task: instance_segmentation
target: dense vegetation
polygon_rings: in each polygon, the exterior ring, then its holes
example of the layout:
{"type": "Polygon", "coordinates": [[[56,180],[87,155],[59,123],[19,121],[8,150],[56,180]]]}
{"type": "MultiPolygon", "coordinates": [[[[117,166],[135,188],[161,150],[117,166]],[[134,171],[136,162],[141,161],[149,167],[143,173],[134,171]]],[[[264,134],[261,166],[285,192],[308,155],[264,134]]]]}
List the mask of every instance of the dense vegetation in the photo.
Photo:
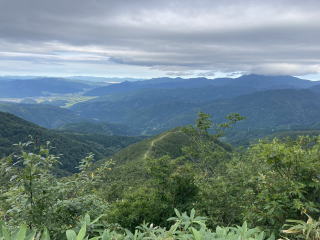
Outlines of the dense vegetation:
{"type": "MultiPolygon", "coordinates": [[[[309,90],[284,89],[280,90],[271,90],[244,95],[229,99],[199,101],[190,94],[183,90],[180,97],[179,90],[145,90],[129,95],[119,96],[115,99],[111,96],[100,98],[90,101],[77,104],[72,107],[73,111],[77,111],[84,117],[102,119],[109,122],[118,122],[128,126],[143,134],[148,133],[158,133],[171,128],[192,123],[197,112],[202,111],[207,112],[215,116],[218,121],[222,121],[224,116],[230,112],[238,112],[247,117],[247,120],[239,124],[237,129],[242,131],[251,132],[264,130],[268,134],[276,130],[287,130],[298,125],[305,126],[316,123],[320,117],[319,111],[316,110],[320,108],[320,96],[309,90]],[[282,118],[284,114],[287,118],[282,118]]],[[[207,91],[209,96],[214,96],[214,93],[209,89],[196,91],[192,90],[196,96],[203,96],[207,91]]]]}
{"type": "Polygon", "coordinates": [[[134,135],[134,131],[123,125],[117,124],[113,124],[105,122],[87,122],[83,121],[85,122],[70,123],[63,125],[58,129],[61,130],[80,133],[91,134],[103,134],[111,136],[112,135],[116,135],[127,136],[134,135]]]}
{"type": "Polygon", "coordinates": [[[0,111],[4,112],[8,112],[26,120],[46,128],[56,128],[68,123],[71,123],[83,121],[81,117],[75,113],[67,109],[45,104],[31,104],[0,102],[0,111]]]}
{"type": "Polygon", "coordinates": [[[225,130],[244,119],[238,114],[230,114],[223,123],[216,124],[211,121],[209,115],[200,113],[195,125],[176,129],[132,145],[94,167],[92,154],[81,160],[78,168],[80,172],[68,177],[58,178],[52,174],[54,167],[59,161],[58,157],[50,153],[50,145],[40,147],[31,142],[17,145],[20,151],[1,160],[0,173],[0,215],[5,224],[0,231],[0,238],[11,239],[8,233],[18,231],[16,236],[38,236],[42,233],[44,240],[50,235],[52,239],[120,239],[264,239],[282,236],[304,239],[319,239],[319,223],[315,220],[320,209],[319,193],[320,189],[319,175],[320,167],[320,137],[300,137],[293,139],[276,139],[261,141],[251,145],[247,148],[238,150],[220,142],[225,130]],[[169,219],[174,223],[166,220],[176,213],[177,217],[169,219]],[[192,209],[205,218],[197,217],[192,209]],[[296,219],[296,222],[287,222],[288,219],[296,219]],[[179,214],[185,211],[192,214],[179,214]],[[29,153],[31,145],[34,152],[29,153]]]}
{"type": "Polygon", "coordinates": [[[224,116],[230,112],[238,112],[247,117],[247,121],[240,124],[237,129],[247,135],[253,135],[257,132],[263,133],[262,137],[278,130],[287,130],[299,125],[303,126],[314,124],[315,119],[319,119],[319,95],[317,83],[288,76],[269,76],[249,75],[233,79],[220,79],[210,80],[205,78],[189,79],[175,78],[177,79],[163,78],[137,82],[128,82],[94,89],[86,94],[90,95],[101,96],[92,100],[76,104],[71,108],[85,118],[93,118],[109,122],[116,122],[126,125],[135,130],[137,134],[156,134],[175,127],[192,123],[197,112],[204,111],[214,115],[218,121],[222,121],[224,116]],[[281,117],[285,114],[286,118],[281,117]]]}
{"type": "Polygon", "coordinates": [[[3,157],[17,151],[17,147],[12,144],[29,141],[31,136],[36,145],[40,145],[44,144],[49,140],[54,147],[51,151],[55,154],[61,154],[60,159],[60,164],[56,166],[59,170],[60,175],[70,172],[75,172],[80,160],[89,153],[93,153],[95,155],[95,159],[98,160],[111,155],[117,151],[141,139],[140,137],[108,136],[100,134],[83,134],[77,133],[59,132],[45,129],[17,117],[11,114],[0,112],[0,157],[3,157]]]}

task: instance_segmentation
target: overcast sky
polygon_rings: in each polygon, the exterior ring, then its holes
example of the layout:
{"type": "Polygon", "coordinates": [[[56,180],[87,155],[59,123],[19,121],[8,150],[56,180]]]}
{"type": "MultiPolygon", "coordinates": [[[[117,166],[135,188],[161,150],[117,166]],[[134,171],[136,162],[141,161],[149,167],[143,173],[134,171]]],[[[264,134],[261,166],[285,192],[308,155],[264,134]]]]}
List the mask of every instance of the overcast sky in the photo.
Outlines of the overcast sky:
{"type": "Polygon", "coordinates": [[[81,75],[131,77],[184,76],[182,77],[201,76],[214,77],[224,75],[235,75],[243,73],[306,75],[310,78],[320,78],[320,0],[314,0],[156,0],[29,0],[0,0],[0,75],[54,75],[58,76],[81,75]]]}

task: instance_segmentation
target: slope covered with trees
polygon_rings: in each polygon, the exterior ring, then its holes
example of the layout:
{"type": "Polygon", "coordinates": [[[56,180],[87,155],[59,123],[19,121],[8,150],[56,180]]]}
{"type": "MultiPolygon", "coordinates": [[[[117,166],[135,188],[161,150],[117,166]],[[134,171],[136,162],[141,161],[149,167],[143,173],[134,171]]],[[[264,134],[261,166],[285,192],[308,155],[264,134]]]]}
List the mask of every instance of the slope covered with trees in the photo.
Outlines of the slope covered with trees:
{"type": "Polygon", "coordinates": [[[213,123],[208,114],[200,113],[195,125],[176,129],[128,147],[112,157],[101,162],[97,168],[93,168],[93,157],[89,156],[80,161],[79,168],[80,172],[66,178],[57,178],[52,175],[52,170],[58,159],[44,147],[34,149],[33,154],[27,153],[32,143],[19,145],[21,152],[11,157],[2,159],[0,167],[0,217],[6,220],[0,231],[0,236],[6,236],[20,224],[27,224],[20,227],[19,235],[42,233],[43,239],[48,239],[48,234],[53,239],[156,239],[250,239],[258,240],[288,237],[310,240],[318,234],[318,223],[316,219],[320,206],[318,173],[320,169],[319,159],[320,137],[300,137],[294,140],[281,141],[277,139],[256,143],[241,151],[237,151],[219,141],[225,130],[244,118],[237,114],[229,115],[223,124],[213,123]],[[288,225],[284,225],[288,219],[297,219],[288,225]],[[176,214],[175,218],[166,219],[176,214]],[[202,217],[198,217],[193,209],[202,217]]]}
{"type": "Polygon", "coordinates": [[[50,141],[53,148],[52,153],[57,154],[61,154],[60,159],[61,165],[56,166],[63,172],[75,172],[80,160],[85,157],[89,153],[95,154],[95,159],[98,160],[110,155],[122,148],[141,139],[137,137],[105,136],[107,135],[77,134],[58,132],[43,128],[19,118],[11,114],[0,112],[0,148],[1,158],[18,150],[13,144],[30,141],[35,141],[37,146],[42,144],[46,144],[46,141],[50,141]]]}
{"type": "Polygon", "coordinates": [[[0,111],[10,113],[41,126],[47,128],[55,128],[68,123],[75,122],[83,121],[83,119],[77,114],[67,109],[54,106],[50,105],[40,104],[20,104],[16,103],[0,102],[0,111]]]}
{"type": "Polygon", "coordinates": [[[282,129],[290,129],[291,127],[299,125],[304,126],[312,124],[319,119],[320,95],[309,90],[305,89],[286,89],[262,91],[227,99],[205,101],[199,100],[202,95],[213,93],[208,89],[203,91],[199,90],[192,93],[199,96],[194,98],[192,94],[173,94],[172,90],[144,90],[141,92],[133,94],[129,94],[115,98],[111,96],[74,105],[72,109],[84,117],[95,118],[109,122],[117,122],[128,126],[141,134],[148,134],[157,133],[175,127],[192,123],[195,119],[196,112],[204,111],[213,115],[218,121],[222,121],[225,115],[231,112],[237,112],[248,118],[240,124],[238,129],[250,131],[255,131],[263,129],[267,130],[267,134],[275,130],[282,129]]]}
{"type": "Polygon", "coordinates": [[[97,122],[82,121],[84,122],[67,123],[58,128],[60,130],[71,132],[90,134],[96,134],[113,135],[128,136],[136,134],[134,133],[136,132],[131,129],[130,129],[124,125],[107,123],[107,122],[97,122]]]}
{"type": "MultiPolygon", "coordinates": [[[[223,117],[230,112],[238,112],[246,116],[247,120],[243,122],[231,134],[238,137],[231,140],[230,135],[226,136],[232,142],[241,141],[243,137],[250,138],[255,136],[262,137],[279,130],[291,130],[296,126],[306,127],[314,124],[313,120],[318,119],[319,98],[318,83],[289,76],[244,75],[238,78],[223,78],[217,79],[195,78],[190,79],[174,78],[160,78],[142,81],[118,83],[93,89],[88,95],[98,96],[90,100],[91,97],[83,97],[79,103],[68,105],[69,109],[41,104],[24,104],[0,103],[0,110],[12,113],[22,118],[47,128],[60,128],[69,131],[85,133],[106,133],[112,135],[153,135],[180,126],[191,124],[195,119],[195,115],[200,111],[204,111],[214,115],[218,121],[222,121],[223,117]]],[[[51,104],[65,105],[67,100],[46,101],[51,104]]],[[[31,98],[23,101],[31,103],[31,98]]]]}

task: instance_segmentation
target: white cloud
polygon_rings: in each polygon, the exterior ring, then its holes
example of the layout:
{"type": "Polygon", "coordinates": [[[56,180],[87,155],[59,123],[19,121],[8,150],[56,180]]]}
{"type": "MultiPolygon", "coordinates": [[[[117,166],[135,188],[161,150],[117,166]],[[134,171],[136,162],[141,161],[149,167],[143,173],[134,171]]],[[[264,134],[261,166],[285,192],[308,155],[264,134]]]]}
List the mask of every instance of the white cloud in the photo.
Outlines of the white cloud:
{"type": "Polygon", "coordinates": [[[218,72],[249,72],[269,74],[298,74],[319,73],[320,51],[319,41],[320,35],[320,2],[315,0],[273,0],[267,1],[245,0],[222,0],[218,1],[204,0],[197,1],[189,0],[139,0],[135,1],[97,0],[90,1],[84,0],[31,0],[27,1],[13,0],[0,0],[0,60],[2,64],[2,72],[8,72],[19,61],[29,67],[29,71],[39,71],[39,68],[55,70],[48,65],[60,65],[59,71],[76,72],[86,66],[87,71],[100,73],[104,66],[107,72],[111,65],[121,73],[132,74],[143,73],[152,76],[160,73],[170,75],[214,75],[218,72]]]}

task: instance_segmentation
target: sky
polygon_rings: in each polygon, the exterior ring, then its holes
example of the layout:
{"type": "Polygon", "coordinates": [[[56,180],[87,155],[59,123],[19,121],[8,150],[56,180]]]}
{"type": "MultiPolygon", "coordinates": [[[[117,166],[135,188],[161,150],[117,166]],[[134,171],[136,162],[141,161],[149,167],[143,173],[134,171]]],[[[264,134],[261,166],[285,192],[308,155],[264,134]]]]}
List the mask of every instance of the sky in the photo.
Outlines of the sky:
{"type": "Polygon", "coordinates": [[[163,0],[0,0],[0,75],[27,75],[60,76],[84,75],[89,76],[149,78],[162,76],[181,77],[206,77],[237,76],[241,74],[289,75],[302,76],[309,79],[320,80],[320,0],[163,0]]]}

